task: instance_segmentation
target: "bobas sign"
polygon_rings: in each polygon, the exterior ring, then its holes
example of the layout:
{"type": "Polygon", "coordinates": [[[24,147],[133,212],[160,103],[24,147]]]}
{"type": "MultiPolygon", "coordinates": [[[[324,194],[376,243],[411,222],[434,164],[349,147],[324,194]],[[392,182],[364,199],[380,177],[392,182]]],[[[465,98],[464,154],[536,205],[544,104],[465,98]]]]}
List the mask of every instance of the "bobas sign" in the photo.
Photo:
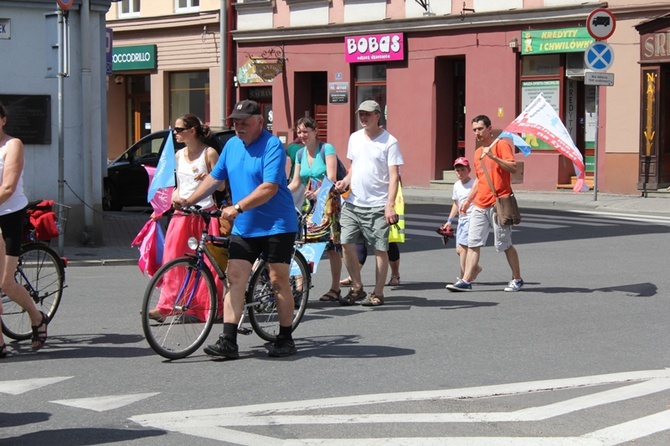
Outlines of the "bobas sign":
{"type": "Polygon", "coordinates": [[[401,33],[390,33],[388,34],[378,34],[370,35],[350,36],[345,38],[345,50],[346,60],[348,63],[369,62],[383,62],[404,60],[404,35],[401,33]]]}

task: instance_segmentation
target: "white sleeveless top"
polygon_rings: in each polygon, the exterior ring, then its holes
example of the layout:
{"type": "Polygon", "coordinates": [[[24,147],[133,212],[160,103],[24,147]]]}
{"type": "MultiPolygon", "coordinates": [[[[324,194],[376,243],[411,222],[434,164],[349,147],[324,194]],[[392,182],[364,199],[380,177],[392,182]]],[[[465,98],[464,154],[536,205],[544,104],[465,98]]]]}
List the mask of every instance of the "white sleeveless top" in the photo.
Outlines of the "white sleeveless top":
{"type": "MultiPolygon", "coordinates": [[[[24,193],[23,186],[23,170],[19,177],[19,179],[14,192],[9,199],[0,205],[0,215],[6,215],[21,210],[28,204],[28,200],[24,193]]],[[[9,139],[0,149],[0,184],[2,183],[5,165],[5,160],[8,144],[13,139],[9,139]]]]}
{"type": "MultiPolygon", "coordinates": [[[[194,162],[189,162],[185,155],[186,147],[177,151],[177,173],[179,198],[188,198],[196,189],[201,182],[195,180],[195,176],[200,173],[209,174],[206,161],[206,155],[207,149],[203,150],[200,156],[194,162]]],[[[210,195],[197,203],[201,208],[206,209],[216,205],[212,195],[210,195]]]]}

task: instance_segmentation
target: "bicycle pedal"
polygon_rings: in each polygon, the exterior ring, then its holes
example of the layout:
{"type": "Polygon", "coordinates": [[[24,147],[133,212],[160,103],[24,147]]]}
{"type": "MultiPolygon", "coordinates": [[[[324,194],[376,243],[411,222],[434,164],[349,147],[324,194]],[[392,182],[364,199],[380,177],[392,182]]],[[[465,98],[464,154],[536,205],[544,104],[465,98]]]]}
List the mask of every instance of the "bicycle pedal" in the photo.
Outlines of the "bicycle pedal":
{"type": "Polygon", "coordinates": [[[250,335],[253,331],[252,329],[248,328],[238,328],[237,331],[239,334],[246,335],[250,335]]]}

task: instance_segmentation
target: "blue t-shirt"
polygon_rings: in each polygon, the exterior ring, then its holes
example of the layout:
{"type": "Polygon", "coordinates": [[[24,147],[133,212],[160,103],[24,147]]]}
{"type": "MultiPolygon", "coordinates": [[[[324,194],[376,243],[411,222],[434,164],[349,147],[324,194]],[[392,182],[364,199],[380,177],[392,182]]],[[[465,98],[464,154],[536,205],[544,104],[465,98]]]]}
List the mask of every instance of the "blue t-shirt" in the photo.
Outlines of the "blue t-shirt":
{"type": "Polygon", "coordinates": [[[327,173],[327,167],[324,160],[329,155],[337,155],[333,145],[328,143],[322,143],[318,145],[311,167],[308,162],[308,153],[306,148],[301,149],[302,156],[301,159],[296,159],[296,163],[300,163],[300,175],[302,184],[308,184],[310,179],[314,179],[320,182],[327,173]],[[321,155],[320,151],[324,151],[323,156],[321,155]]]}
{"type": "Polygon", "coordinates": [[[235,136],[227,142],[215,166],[211,172],[212,177],[218,180],[229,180],[234,204],[251,194],[261,183],[270,182],[278,185],[277,193],[264,204],[247,210],[236,217],[232,233],[244,237],[256,237],[293,232],[297,232],[297,216],[291,192],[288,188],[285,169],[286,155],[283,145],[278,138],[263,130],[260,136],[247,147],[240,138],[235,136]]]}

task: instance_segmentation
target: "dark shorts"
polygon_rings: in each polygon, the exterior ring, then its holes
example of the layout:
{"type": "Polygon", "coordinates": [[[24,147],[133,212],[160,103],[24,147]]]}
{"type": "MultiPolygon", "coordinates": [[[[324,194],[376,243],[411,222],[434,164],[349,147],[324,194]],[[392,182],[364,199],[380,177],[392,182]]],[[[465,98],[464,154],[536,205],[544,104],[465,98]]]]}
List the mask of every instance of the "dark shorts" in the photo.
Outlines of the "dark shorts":
{"type": "Polygon", "coordinates": [[[1,215],[0,218],[0,229],[6,245],[6,255],[17,257],[20,255],[26,216],[26,208],[9,214],[1,215]]]}
{"type": "Polygon", "coordinates": [[[236,259],[245,260],[253,264],[261,255],[269,263],[279,263],[290,264],[293,256],[293,246],[296,239],[296,233],[283,233],[260,237],[243,238],[235,235],[230,236],[229,257],[231,260],[236,259]]]}

